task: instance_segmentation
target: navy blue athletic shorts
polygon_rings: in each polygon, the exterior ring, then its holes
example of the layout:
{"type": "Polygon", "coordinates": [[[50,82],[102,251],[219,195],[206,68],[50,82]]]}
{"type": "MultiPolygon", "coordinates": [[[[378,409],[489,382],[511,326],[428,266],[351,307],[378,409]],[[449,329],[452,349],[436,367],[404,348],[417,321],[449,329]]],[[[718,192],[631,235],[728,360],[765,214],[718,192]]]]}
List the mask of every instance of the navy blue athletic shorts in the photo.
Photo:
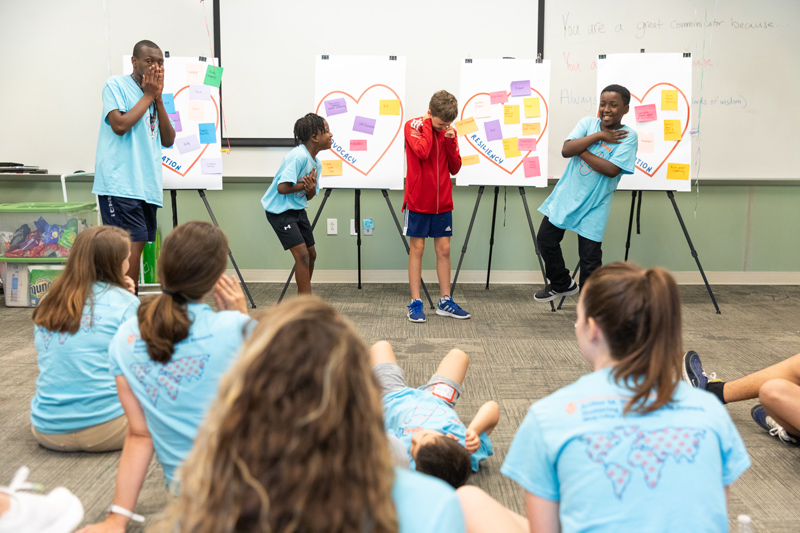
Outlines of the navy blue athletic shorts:
{"type": "Polygon", "coordinates": [[[148,203],[143,200],[114,196],[98,195],[98,199],[103,225],[117,226],[128,231],[132,242],[151,242],[155,240],[156,236],[158,206],[148,203]]]}
{"type": "Polygon", "coordinates": [[[405,213],[404,230],[403,234],[409,237],[427,238],[452,237],[452,211],[436,214],[431,214],[419,213],[406,209],[405,213]]]}

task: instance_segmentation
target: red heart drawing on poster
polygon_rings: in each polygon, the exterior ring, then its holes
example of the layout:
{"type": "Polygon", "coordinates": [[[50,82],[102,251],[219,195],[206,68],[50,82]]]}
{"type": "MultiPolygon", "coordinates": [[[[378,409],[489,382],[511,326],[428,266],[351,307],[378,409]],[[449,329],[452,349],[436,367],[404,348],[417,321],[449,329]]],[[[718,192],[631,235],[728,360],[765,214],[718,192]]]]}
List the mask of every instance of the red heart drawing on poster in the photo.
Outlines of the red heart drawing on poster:
{"type": "MultiPolygon", "coordinates": [[[[163,162],[161,165],[170,170],[183,177],[188,173],[199,160],[207,149],[210,144],[206,144],[200,152],[184,172],[180,172],[163,162]]],[[[219,130],[219,111],[218,104],[212,95],[209,99],[214,103],[216,120],[215,125],[215,131],[219,130]]],[[[174,94],[175,100],[181,92],[190,87],[187,85],[182,88],[175,93],[174,94]]]]}
{"type": "Polygon", "coordinates": [[[396,139],[404,122],[404,110],[402,102],[398,94],[391,88],[383,84],[376,84],[365,89],[357,99],[345,92],[341,91],[332,91],[325,95],[319,102],[314,112],[318,114],[320,108],[328,97],[335,94],[341,94],[349,98],[358,104],[366,93],[375,88],[380,87],[387,89],[394,95],[400,104],[400,119],[397,130],[391,140],[373,165],[365,172],[340,156],[337,152],[331,150],[331,152],[345,163],[366,177],[381,160],[388,151],[396,139]]]}
{"type": "Polygon", "coordinates": [[[637,165],[635,168],[648,176],[653,177],[663,165],[674,151],[683,138],[689,124],[690,114],[690,108],[688,100],[683,92],[675,85],[665,82],[661,82],[650,87],[641,99],[632,93],[631,92],[631,97],[636,99],[641,105],[652,90],[660,85],[668,86],[678,91],[683,98],[686,104],[686,118],[684,121],[684,127],[681,133],[681,140],[673,142],[675,143],[672,148],[652,173],[646,171],[637,165]]]}
{"type": "MultiPolygon", "coordinates": [[[[529,151],[521,158],[519,163],[510,171],[490,158],[481,150],[472,143],[468,136],[463,137],[472,145],[478,153],[492,163],[511,175],[522,165],[522,160],[526,157],[530,155],[532,151],[529,151]]],[[[545,121],[544,126],[541,130],[539,136],[536,140],[538,145],[547,128],[549,120],[549,108],[547,103],[542,94],[531,86],[532,91],[539,95],[540,101],[544,103],[545,111],[545,121]]],[[[467,105],[475,98],[482,95],[489,96],[491,95],[488,93],[477,93],[468,100],[463,107],[460,119],[464,121],[464,113],[467,109],[467,105]]],[[[509,91],[508,96],[511,95],[509,91]]]]}

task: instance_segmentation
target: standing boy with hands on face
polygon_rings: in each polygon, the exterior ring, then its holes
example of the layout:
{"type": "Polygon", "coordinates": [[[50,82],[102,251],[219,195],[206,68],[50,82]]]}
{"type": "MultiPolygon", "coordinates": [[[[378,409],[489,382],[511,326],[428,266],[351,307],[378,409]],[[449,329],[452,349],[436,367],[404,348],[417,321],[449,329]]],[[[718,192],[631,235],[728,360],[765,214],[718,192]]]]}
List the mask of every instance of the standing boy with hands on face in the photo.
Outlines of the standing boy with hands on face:
{"type": "Polygon", "coordinates": [[[157,223],[156,214],[163,201],[161,158],[161,148],[173,146],[175,138],[175,130],[169,118],[162,99],[164,76],[164,59],[161,49],[152,41],[142,40],[134,46],[132,59],[133,71],[130,75],[109,77],[102,92],[103,109],[96,154],[94,183],[92,192],[97,195],[103,224],[121,227],[130,233],[131,243],[130,265],[127,274],[138,285],[140,258],[145,242],[155,240],[157,223]]]}

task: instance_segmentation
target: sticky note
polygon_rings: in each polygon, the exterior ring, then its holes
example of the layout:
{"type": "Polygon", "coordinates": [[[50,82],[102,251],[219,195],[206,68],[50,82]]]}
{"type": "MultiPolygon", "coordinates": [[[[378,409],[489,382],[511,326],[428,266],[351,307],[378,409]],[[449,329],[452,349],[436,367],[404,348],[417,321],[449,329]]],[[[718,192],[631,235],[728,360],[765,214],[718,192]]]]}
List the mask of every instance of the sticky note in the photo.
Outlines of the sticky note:
{"type": "Polygon", "coordinates": [[[690,164],[683,164],[669,163],[667,170],[667,179],[680,180],[690,180],[690,164]]]}
{"type": "Polygon", "coordinates": [[[350,140],[350,151],[367,151],[367,139],[361,139],[359,140],[350,140]]]}
{"type": "Polygon", "coordinates": [[[538,156],[533,156],[529,157],[526,157],[522,159],[523,164],[524,176],[527,178],[537,177],[541,176],[540,164],[538,156]]]}
{"type": "Polygon", "coordinates": [[[201,144],[212,144],[216,142],[215,125],[214,123],[202,123],[198,125],[199,127],[199,135],[201,144]]]}
{"type": "Polygon", "coordinates": [[[530,80],[522,80],[520,81],[512,81],[510,89],[511,96],[528,96],[532,94],[530,80]]]}
{"type": "Polygon", "coordinates": [[[222,158],[203,158],[200,160],[201,166],[201,174],[222,174],[223,166],[222,158]]]}
{"type": "Polygon", "coordinates": [[[363,225],[364,229],[373,229],[374,227],[374,223],[373,219],[369,218],[365,218],[367,219],[363,219],[363,225]]]}
{"type": "Polygon", "coordinates": [[[491,104],[495,104],[504,103],[508,102],[508,95],[506,91],[496,91],[490,93],[490,98],[491,104]]]}
{"type": "Polygon", "coordinates": [[[540,99],[537,97],[530,98],[526,98],[523,100],[525,117],[528,118],[535,118],[541,116],[540,105],[540,99]]]}
{"type": "Polygon", "coordinates": [[[662,90],[661,93],[662,96],[661,101],[661,109],[664,110],[678,111],[678,90],[662,90]]]}
{"type": "Polygon", "coordinates": [[[473,117],[454,123],[454,125],[459,135],[465,136],[476,131],[478,131],[478,127],[473,117]]]}
{"type": "Polygon", "coordinates": [[[193,134],[176,140],[174,145],[182,155],[183,154],[194,151],[200,149],[200,143],[197,136],[193,134]]]}
{"type": "Polygon", "coordinates": [[[500,122],[499,120],[495,120],[491,121],[488,121],[484,123],[487,141],[491,141],[500,140],[503,138],[502,133],[500,122]]]}
{"type": "Polygon", "coordinates": [[[203,83],[208,86],[219,87],[224,68],[208,64],[203,83]]]}
{"type": "Polygon", "coordinates": [[[664,141],[681,141],[681,120],[664,120],[664,141]]]}
{"type": "Polygon", "coordinates": [[[168,115],[171,121],[173,126],[176,133],[182,131],[182,126],[179,112],[174,112],[176,113],[170,114],[168,115]]]}
{"type": "Polygon", "coordinates": [[[510,158],[517,157],[521,156],[521,152],[518,148],[518,137],[513,137],[509,138],[503,139],[503,147],[506,158],[510,158]]]}
{"type": "Polygon", "coordinates": [[[655,104],[647,104],[649,105],[635,106],[635,116],[636,122],[646,122],[653,121],[657,120],[657,112],[655,104]]]}
{"type": "Polygon", "coordinates": [[[195,100],[206,101],[210,100],[210,86],[204,85],[189,85],[189,100],[195,100]]]}
{"type": "Polygon", "coordinates": [[[171,93],[162,94],[162,101],[166,110],[168,114],[175,114],[176,110],[174,104],[174,95],[171,93]]]}
{"type": "Polygon", "coordinates": [[[504,124],[520,124],[520,105],[504,105],[504,124]]]}
{"type": "Polygon", "coordinates": [[[537,143],[535,138],[518,138],[518,146],[519,150],[524,151],[536,151],[536,147],[537,143]]]}
{"type": "Polygon", "coordinates": [[[638,153],[654,153],[655,132],[643,132],[638,135],[638,153]]]}
{"type": "Polygon", "coordinates": [[[539,135],[541,132],[541,124],[537,122],[538,123],[522,123],[522,131],[523,135],[539,135]]]}
{"type": "Polygon", "coordinates": [[[400,115],[400,100],[396,99],[391,100],[380,100],[379,109],[379,115],[400,115]]]}
{"type": "Polygon", "coordinates": [[[353,127],[353,131],[365,133],[373,136],[376,123],[376,119],[372,119],[364,117],[356,116],[353,127]]]}
{"type": "Polygon", "coordinates": [[[201,100],[196,100],[194,101],[189,101],[188,106],[188,119],[194,121],[201,122],[205,120],[205,102],[201,100]]]}
{"type": "Polygon", "coordinates": [[[490,101],[488,97],[482,97],[475,98],[473,108],[473,118],[480,119],[490,118],[491,114],[490,101]]]}
{"type": "Polygon", "coordinates": [[[326,100],[324,104],[326,112],[326,116],[330,117],[335,115],[342,114],[347,112],[347,107],[345,98],[335,98],[337,99],[326,100]]]}
{"type": "Polygon", "coordinates": [[[203,84],[205,77],[207,65],[206,63],[191,63],[186,65],[186,80],[188,84],[203,84]]]}
{"type": "Polygon", "coordinates": [[[322,176],[342,176],[342,160],[337,159],[335,160],[325,160],[321,161],[322,165],[322,176]]]}
{"type": "Polygon", "coordinates": [[[478,164],[480,161],[480,157],[477,155],[470,155],[468,156],[463,156],[461,157],[462,165],[471,165],[478,164]]]}

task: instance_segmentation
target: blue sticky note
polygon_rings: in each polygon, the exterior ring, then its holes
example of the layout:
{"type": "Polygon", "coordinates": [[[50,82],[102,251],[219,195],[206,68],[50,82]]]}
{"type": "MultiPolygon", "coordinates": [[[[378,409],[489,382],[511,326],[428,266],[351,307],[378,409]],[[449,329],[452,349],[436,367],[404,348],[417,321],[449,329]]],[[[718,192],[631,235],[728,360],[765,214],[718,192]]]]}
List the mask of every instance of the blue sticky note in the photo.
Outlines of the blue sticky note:
{"type": "Polygon", "coordinates": [[[200,142],[203,144],[212,144],[216,142],[215,127],[215,123],[202,123],[198,125],[199,129],[200,142]]]}
{"type": "Polygon", "coordinates": [[[365,229],[370,229],[374,228],[374,226],[373,219],[369,218],[365,219],[363,219],[363,225],[365,229]]]}
{"type": "Polygon", "coordinates": [[[172,93],[168,93],[166,94],[162,94],[162,100],[165,108],[168,114],[175,114],[176,110],[175,109],[174,101],[174,97],[172,93]]]}

